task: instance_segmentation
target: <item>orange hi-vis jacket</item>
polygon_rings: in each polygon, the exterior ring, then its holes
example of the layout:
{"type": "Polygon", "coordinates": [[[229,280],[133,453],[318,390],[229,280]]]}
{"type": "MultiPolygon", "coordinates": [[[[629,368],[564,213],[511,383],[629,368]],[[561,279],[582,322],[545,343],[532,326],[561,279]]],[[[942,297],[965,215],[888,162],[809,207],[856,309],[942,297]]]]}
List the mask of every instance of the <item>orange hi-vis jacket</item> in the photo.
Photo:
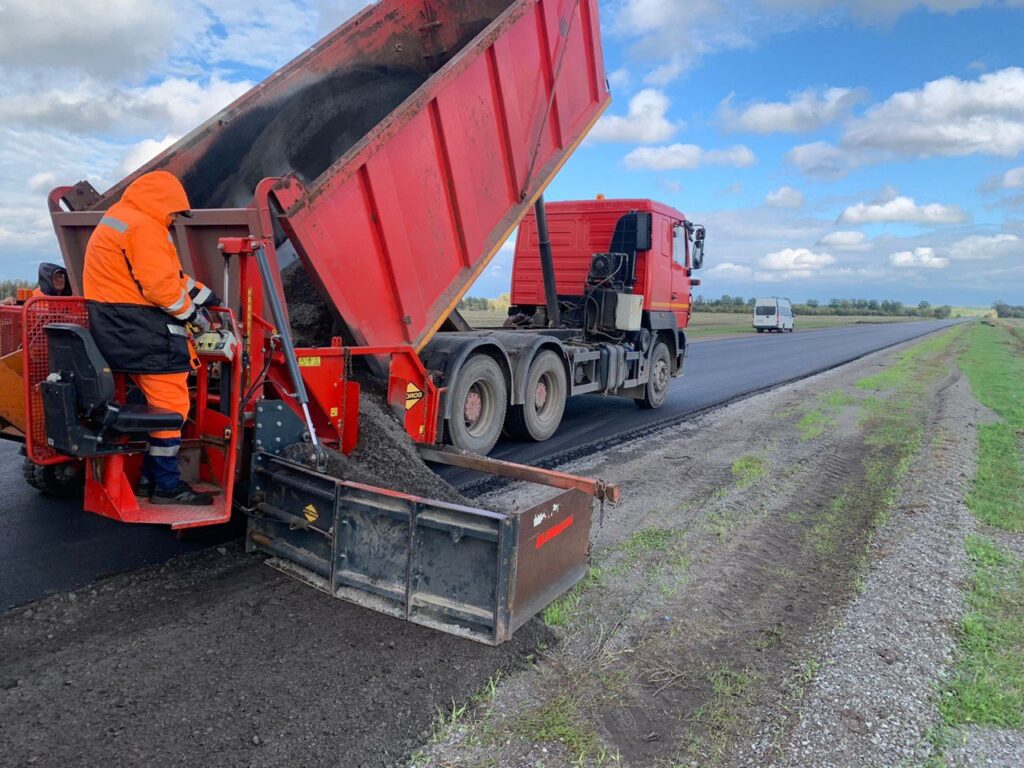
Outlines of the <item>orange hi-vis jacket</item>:
{"type": "Polygon", "coordinates": [[[184,325],[211,296],[210,289],[184,274],[169,231],[172,215],[191,208],[181,181],[167,171],[154,171],[141,176],[128,186],[120,200],[108,210],[90,237],[85,254],[83,278],[84,295],[88,301],[90,329],[100,350],[113,370],[131,373],[169,373],[189,370],[191,357],[184,325]]]}

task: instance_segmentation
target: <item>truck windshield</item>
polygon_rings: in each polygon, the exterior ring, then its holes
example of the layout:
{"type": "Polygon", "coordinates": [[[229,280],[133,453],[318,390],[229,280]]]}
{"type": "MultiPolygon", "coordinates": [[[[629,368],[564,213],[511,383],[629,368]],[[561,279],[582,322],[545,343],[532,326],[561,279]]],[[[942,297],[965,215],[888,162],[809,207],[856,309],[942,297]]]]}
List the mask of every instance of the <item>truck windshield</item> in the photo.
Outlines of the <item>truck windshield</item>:
{"type": "Polygon", "coordinates": [[[755,314],[761,316],[768,316],[776,314],[776,307],[769,305],[760,305],[755,307],[755,314]]]}

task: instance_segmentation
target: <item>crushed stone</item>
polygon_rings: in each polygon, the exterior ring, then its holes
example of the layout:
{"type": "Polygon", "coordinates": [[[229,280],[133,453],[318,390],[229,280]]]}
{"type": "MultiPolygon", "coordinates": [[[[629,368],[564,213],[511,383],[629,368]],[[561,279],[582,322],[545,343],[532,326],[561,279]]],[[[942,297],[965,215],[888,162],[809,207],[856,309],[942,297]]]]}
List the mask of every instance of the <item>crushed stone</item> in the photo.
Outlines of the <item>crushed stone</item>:
{"type": "MultiPolygon", "coordinates": [[[[964,428],[987,418],[984,409],[974,401],[968,381],[956,370],[936,398],[924,445],[889,524],[878,531],[872,546],[875,561],[865,579],[863,594],[847,607],[828,639],[824,659],[781,757],[772,763],[780,768],[808,768],[832,766],[921,765],[933,755],[927,732],[941,723],[935,703],[935,689],[950,673],[955,643],[954,629],[964,612],[963,584],[969,574],[963,540],[978,527],[963,499],[975,470],[975,440],[966,437],[964,428]]],[[[992,737],[985,742],[986,755],[979,763],[977,752],[962,765],[1020,766],[1019,753],[1001,737],[992,737]]]]}

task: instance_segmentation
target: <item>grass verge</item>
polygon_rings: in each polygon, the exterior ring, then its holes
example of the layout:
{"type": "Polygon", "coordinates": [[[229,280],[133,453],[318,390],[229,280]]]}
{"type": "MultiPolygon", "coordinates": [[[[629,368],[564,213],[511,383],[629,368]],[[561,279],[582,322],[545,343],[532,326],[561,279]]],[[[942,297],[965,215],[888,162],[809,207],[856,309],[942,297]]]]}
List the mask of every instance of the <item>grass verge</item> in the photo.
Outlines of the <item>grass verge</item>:
{"type": "Polygon", "coordinates": [[[967,502],[973,512],[986,523],[1010,531],[1024,531],[1024,417],[1024,347],[1007,327],[978,324],[971,328],[967,351],[961,357],[960,363],[978,400],[1003,418],[1001,422],[979,426],[978,434],[979,446],[977,475],[967,502]]]}
{"type": "Polygon", "coordinates": [[[970,590],[967,595],[969,612],[962,620],[959,632],[959,657],[954,678],[944,691],[939,708],[948,725],[974,724],[1016,728],[1024,727],[1024,561],[1015,558],[984,537],[971,536],[965,544],[972,566],[970,590]]]}

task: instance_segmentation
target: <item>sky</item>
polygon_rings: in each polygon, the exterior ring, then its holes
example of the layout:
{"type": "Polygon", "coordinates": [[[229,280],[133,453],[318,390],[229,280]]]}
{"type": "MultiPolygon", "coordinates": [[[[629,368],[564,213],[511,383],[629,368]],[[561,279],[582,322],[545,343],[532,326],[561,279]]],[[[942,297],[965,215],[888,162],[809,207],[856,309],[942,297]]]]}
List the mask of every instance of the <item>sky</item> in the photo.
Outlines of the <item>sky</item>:
{"type": "MultiPolygon", "coordinates": [[[[702,295],[779,295],[798,300],[860,297],[983,306],[998,300],[1024,304],[1024,46],[1024,0],[606,0],[600,3],[606,68],[614,103],[547,190],[547,199],[651,197],[672,205],[708,230],[702,295]]],[[[38,262],[59,257],[44,198],[52,187],[87,179],[101,191],[221,109],[364,5],[361,0],[87,0],[0,0],[0,278],[33,278],[38,262]]],[[[491,298],[509,289],[511,245],[504,247],[470,293],[491,298]]]]}

